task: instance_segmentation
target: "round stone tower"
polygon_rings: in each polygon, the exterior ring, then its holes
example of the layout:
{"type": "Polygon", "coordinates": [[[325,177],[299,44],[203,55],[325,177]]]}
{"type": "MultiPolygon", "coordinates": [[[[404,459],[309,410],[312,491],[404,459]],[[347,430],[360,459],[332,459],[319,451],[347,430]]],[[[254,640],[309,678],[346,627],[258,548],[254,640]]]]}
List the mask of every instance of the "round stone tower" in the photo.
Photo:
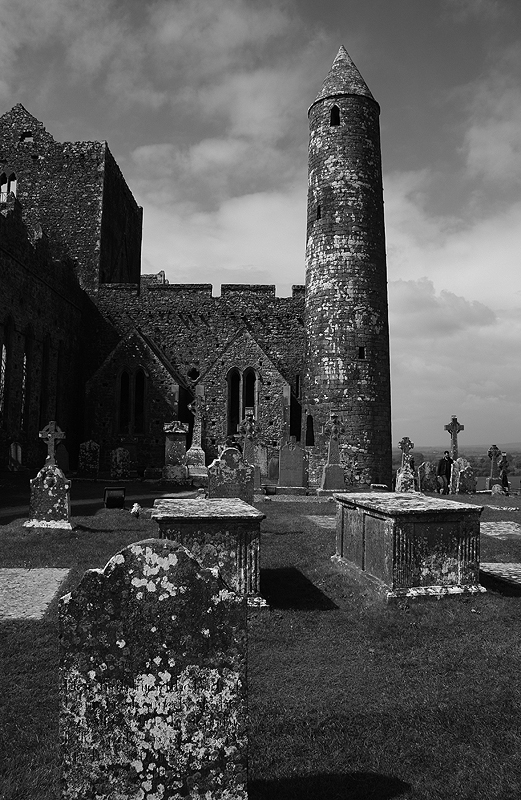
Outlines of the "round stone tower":
{"type": "Polygon", "coordinates": [[[379,106],[344,47],[339,51],[316,99],[309,110],[309,173],[307,219],[306,274],[306,329],[307,351],[304,387],[306,442],[314,445],[310,452],[310,477],[318,479],[327,458],[331,416],[336,414],[343,432],[339,442],[342,458],[350,467],[345,471],[360,488],[369,483],[385,483],[391,486],[391,437],[389,345],[386,262],[379,125],[379,106]]]}

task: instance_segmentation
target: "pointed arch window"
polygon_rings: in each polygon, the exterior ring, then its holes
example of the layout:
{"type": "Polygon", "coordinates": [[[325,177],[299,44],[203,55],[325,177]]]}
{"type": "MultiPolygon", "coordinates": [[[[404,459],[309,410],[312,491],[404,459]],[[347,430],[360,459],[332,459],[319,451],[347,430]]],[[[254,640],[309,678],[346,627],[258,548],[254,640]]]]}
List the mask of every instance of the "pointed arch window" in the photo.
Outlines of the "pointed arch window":
{"type": "Polygon", "coordinates": [[[144,369],[140,367],[133,372],[125,369],[121,372],[118,382],[118,419],[117,426],[119,434],[145,434],[145,427],[146,375],[144,369]]]}
{"type": "Polygon", "coordinates": [[[49,407],[49,381],[50,359],[50,339],[47,335],[43,343],[41,367],[40,396],[40,410],[39,421],[40,429],[44,427],[50,420],[49,407]]]}
{"type": "Polygon", "coordinates": [[[314,421],[312,415],[308,414],[306,417],[306,429],[305,442],[306,446],[315,446],[314,427],[314,421]]]}
{"type": "Polygon", "coordinates": [[[6,400],[6,387],[7,379],[6,381],[7,369],[7,346],[5,342],[2,342],[0,352],[0,424],[2,424],[5,418],[6,400]]]}
{"type": "Polygon", "coordinates": [[[240,389],[241,385],[241,376],[238,368],[232,368],[227,375],[228,393],[227,433],[227,435],[234,435],[237,431],[237,427],[240,421],[241,417],[240,389]]]}
{"type": "Polygon", "coordinates": [[[331,107],[330,112],[330,126],[340,126],[340,109],[336,104],[331,107]]]}

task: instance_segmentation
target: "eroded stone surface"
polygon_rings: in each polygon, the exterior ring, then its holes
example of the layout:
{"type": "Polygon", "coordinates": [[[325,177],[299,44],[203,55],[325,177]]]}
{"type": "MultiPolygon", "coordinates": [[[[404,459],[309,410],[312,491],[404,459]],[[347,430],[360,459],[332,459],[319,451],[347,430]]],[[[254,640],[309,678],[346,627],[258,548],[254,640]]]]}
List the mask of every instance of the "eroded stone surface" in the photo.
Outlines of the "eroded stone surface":
{"type": "Polygon", "coordinates": [[[418,471],[419,492],[438,492],[437,471],[437,462],[427,461],[420,464],[418,471]]]}
{"type": "Polygon", "coordinates": [[[279,475],[279,486],[284,487],[307,487],[308,483],[308,457],[306,449],[296,442],[296,437],[291,437],[290,441],[280,448],[279,475]]]}
{"type": "Polygon", "coordinates": [[[90,478],[97,478],[99,472],[100,456],[100,446],[93,440],[80,443],[78,466],[78,474],[83,477],[90,478]]]}
{"type": "Polygon", "coordinates": [[[27,527],[55,527],[70,528],[70,482],[56,464],[47,463],[30,482],[30,501],[29,520],[23,524],[27,527]]]}
{"type": "Polygon", "coordinates": [[[233,447],[224,448],[219,458],[215,459],[208,468],[208,498],[239,498],[252,505],[254,497],[254,467],[246,462],[238,449],[233,447]]]}
{"type": "Polygon", "coordinates": [[[24,568],[5,568],[0,570],[0,619],[41,619],[56,593],[60,585],[68,574],[69,569],[47,568],[28,569],[24,568]]]}
{"type": "Polygon", "coordinates": [[[110,475],[112,479],[120,480],[130,478],[131,474],[131,459],[129,449],[120,447],[111,451],[111,466],[110,475]]]}
{"type": "Polygon", "coordinates": [[[213,571],[201,567],[184,548],[168,541],[149,540],[131,545],[113,557],[103,571],[88,570],[77,589],[60,600],[61,670],[61,702],[60,713],[64,800],[114,800],[121,798],[136,800],[247,800],[246,777],[247,750],[246,711],[246,602],[229,589],[213,571]]]}

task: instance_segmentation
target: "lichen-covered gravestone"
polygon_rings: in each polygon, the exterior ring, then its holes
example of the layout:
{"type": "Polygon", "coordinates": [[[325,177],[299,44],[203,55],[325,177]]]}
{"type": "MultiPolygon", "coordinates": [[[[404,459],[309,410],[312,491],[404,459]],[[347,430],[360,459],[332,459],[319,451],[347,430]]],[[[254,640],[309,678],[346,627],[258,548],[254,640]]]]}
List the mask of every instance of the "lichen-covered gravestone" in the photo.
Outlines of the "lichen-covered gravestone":
{"type": "Polygon", "coordinates": [[[78,475],[81,477],[96,479],[98,477],[100,460],[100,447],[94,440],[90,440],[81,443],[79,448],[78,471],[78,475]]]}
{"type": "Polygon", "coordinates": [[[460,457],[454,461],[452,466],[451,481],[451,489],[453,485],[453,493],[458,494],[475,494],[477,482],[474,471],[469,461],[464,458],[460,457]]]}
{"type": "Polygon", "coordinates": [[[172,542],[153,539],[133,544],[114,556],[103,570],[89,570],[75,591],[60,600],[61,688],[62,800],[187,800],[247,800],[246,600],[227,588],[215,571],[201,567],[184,548],[172,542]]]}
{"type": "Polygon", "coordinates": [[[55,421],[51,421],[38,435],[46,442],[48,450],[46,462],[35,478],[30,481],[30,500],[29,519],[23,524],[27,527],[46,527],[71,529],[70,516],[70,483],[55,462],[56,444],[66,436],[56,424],[55,421]]]}
{"type": "Polygon", "coordinates": [[[437,465],[435,462],[425,461],[418,467],[419,490],[422,492],[437,492],[439,487],[437,480],[437,465]]]}
{"type": "Polygon", "coordinates": [[[110,475],[111,479],[115,479],[119,480],[124,479],[129,479],[131,476],[131,458],[128,449],[119,447],[111,451],[111,466],[110,475]]]}
{"type": "Polygon", "coordinates": [[[254,465],[247,464],[238,448],[230,447],[224,449],[219,458],[214,460],[208,468],[208,498],[228,498],[237,497],[252,505],[254,498],[254,465]]]}

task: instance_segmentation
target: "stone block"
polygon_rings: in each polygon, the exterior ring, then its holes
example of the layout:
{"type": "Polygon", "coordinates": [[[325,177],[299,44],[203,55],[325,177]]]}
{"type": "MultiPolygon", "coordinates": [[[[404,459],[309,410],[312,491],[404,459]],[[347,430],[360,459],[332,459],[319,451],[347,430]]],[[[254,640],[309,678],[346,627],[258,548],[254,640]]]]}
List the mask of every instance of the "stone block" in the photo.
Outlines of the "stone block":
{"type": "Polygon", "coordinates": [[[63,800],[94,798],[173,798],[247,800],[246,603],[212,571],[201,566],[185,549],[172,542],[152,539],[130,545],[111,559],[103,570],[88,570],[76,590],[60,600],[60,714],[63,800]]]}
{"type": "Polygon", "coordinates": [[[480,515],[483,507],[415,494],[379,493],[335,494],[337,502],[337,533],[335,561],[339,564],[348,566],[376,581],[389,601],[405,598],[414,599],[479,593],[485,591],[479,584],[480,515]]]}

